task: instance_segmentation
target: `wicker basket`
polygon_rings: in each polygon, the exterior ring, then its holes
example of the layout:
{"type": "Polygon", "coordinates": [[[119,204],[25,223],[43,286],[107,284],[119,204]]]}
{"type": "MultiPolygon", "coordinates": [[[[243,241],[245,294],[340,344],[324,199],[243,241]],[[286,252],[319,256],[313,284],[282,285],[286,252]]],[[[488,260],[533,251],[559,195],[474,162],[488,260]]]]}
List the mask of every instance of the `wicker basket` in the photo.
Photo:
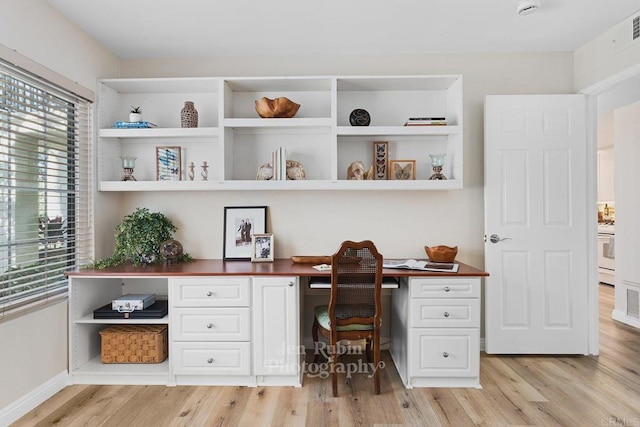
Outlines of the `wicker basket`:
{"type": "Polygon", "coordinates": [[[101,352],[102,362],[106,364],[113,363],[161,363],[168,357],[168,340],[167,325],[114,325],[100,331],[101,339],[101,352]]]}

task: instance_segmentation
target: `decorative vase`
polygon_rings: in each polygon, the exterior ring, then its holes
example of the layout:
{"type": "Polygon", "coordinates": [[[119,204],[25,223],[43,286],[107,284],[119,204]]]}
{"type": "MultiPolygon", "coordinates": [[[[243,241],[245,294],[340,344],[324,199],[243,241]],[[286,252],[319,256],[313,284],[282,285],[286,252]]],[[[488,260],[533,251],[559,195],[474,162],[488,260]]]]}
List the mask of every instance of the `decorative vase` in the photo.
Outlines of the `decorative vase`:
{"type": "Polygon", "coordinates": [[[180,114],[181,120],[181,127],[186,128],[194,128],[198,127],[198,112],[194,106],[194,102],[190,101],[185,101],[184,107],[182,109],[180,114]]]}

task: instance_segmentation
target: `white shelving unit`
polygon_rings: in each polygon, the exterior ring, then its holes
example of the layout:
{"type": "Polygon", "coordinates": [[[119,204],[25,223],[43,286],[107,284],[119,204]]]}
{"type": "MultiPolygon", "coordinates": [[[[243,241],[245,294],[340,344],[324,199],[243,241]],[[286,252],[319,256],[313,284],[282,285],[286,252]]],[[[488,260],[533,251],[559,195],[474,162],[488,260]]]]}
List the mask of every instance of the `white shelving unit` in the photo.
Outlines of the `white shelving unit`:
{"type": "Polygon", "coordinates": [[[302,190],[458,190],[463,186],[462,77],[458,75],[440,76],[266,77],[129,79],[101,80],[99,95],[99,191],[302,190]],[[361,160],[367,168],[373,163],[373,141],[388,141],[389,159],[416,160],[416,179],[404,181],[385,180],[371,181],[349,181],[346,176],[347,167],[352,161],[361,160]],[[256,181],[255,177],[260,165],[271,161],[271,152],[282,146],[287,149],[287,159],[302,162],[306,173],[305,181],[256,181]],[[182,150],[182,181],[155,181],[155,146],[180,146],[182,150]],[[254,101],[263,97],[276,98],[282,95],[302,105],[294,118],[262,119],[255,112],[254,101]],[[143,107],[143,119],[159,126],[149,129],[113,129],[113,123],[126,118],[132,105],[143,107]],[[179,112],[185,101],[193,101],[199,113],[199,128],[180,128],[179,112]],[[407,117],[442,116],[447,118],[448,126],[404,127],[407,117]],[[428,154],[447,153],[443,172],[447,181],[429,181],[432,171],[428,154]],[[121,181],[122,171],[119,156],[136,156],[135,181],[121,181]],[[371,114],[371,126],[350,127],[349,115],[355,108],[363,108],[371,114]],[[187,166],[192,161],[196,167],[194,182],[187,179],[187,166]],[[208,180],[202,180],[200,173],[203,160],[209,164],[208,180]]]}

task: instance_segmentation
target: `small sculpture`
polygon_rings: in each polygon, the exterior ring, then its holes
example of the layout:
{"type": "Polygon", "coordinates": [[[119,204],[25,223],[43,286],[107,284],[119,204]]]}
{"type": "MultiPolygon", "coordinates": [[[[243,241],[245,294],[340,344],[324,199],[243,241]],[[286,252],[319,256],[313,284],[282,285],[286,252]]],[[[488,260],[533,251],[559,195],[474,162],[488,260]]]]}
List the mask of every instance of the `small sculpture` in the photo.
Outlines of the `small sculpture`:
{"type": "Polygon", "coordinates": [[[209,167],[206,161],[204,161],[202,166],[202,170],[201,175],[203,180],[206,181],[208,180],[208,167],[209,167]]]}
{"type": "Polygon", "coordinates": [[[255,101],[255,109],[259,116],[263,118],[292,118],[298,111],[300,104],[298,104],[285,97],[280,97],[273,99],[265,97],[255,101]]]}
{"type": "Polygon", "coordinates": [[[195,166],[193,162],[190,162],[189,166],[189,170],[188,175],[190,181],[193,181],[194,179],[194,170],[195,166]]]}
{"type": "Polygon", "coordinates": [[[347,170],[347,180],[371,180],[373,177],[373,164],[366,172],[364,165],[362,161],[353,161],[349,166],[347,170]]]}
{"type": "MultiPolygon", "coordinates": [[[[303,166],[300,162],[291,160],[287,160],[286,163],[287,168],[286,169],[287,180],[304,180],[306,176],[303,166]]],[[[258,171],[256,176],[256,180],[272,180],[274,175],[273,172],[273,165],[269,162],[261,165],[258,171]]]]}

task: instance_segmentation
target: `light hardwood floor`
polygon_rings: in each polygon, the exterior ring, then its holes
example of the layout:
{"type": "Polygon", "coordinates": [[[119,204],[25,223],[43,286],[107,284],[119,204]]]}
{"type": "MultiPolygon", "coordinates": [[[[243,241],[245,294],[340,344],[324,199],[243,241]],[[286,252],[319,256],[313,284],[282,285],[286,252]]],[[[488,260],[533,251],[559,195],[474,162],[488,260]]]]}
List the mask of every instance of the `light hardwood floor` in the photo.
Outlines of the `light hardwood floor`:
{"type": "MultiPolygon", "coordinates": [[[[66,388],[16,422],[15,426],[275,426],[305,425],[312,426],[384,426],[392,425],[415,426],[519,425],[554,426],[640,426],[640,331],[611,320],[614,288],[600,284],[600,355],[560,357],[550,356],[494,356],[481,353],[481,383],[484,389],[405,389],[391,363],[381,373],[381,395],[374,395],[371,379],[356,375],[350,381],[340,378],[338,398],[332,397],[330,379],[306,378],[303,388],[281,387],[183,387],[145,386],[91,386],[75,385],[66,388]]],[[[383,360],[390,361],[386,353],[383,360]]]]}

